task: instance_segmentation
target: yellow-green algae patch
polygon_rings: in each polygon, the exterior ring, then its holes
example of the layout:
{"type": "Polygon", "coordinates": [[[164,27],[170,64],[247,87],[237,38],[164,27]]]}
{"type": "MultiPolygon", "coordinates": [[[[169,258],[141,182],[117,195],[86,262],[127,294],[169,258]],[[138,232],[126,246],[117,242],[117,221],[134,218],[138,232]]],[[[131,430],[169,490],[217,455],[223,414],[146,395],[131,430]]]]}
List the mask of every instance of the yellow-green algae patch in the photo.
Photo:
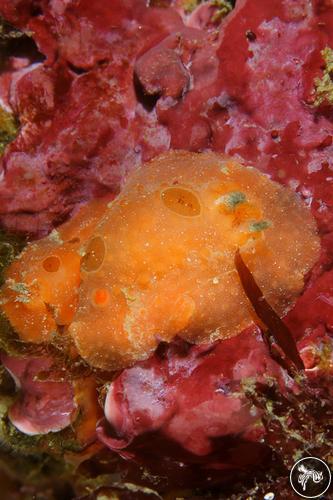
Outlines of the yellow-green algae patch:
{"type": "Polygon", "coordinates": [[[325,104],[333,105],[333,82],[332,78],[333,68],[333,48],[327,47],[320,52],[325,62],[325,66],[322,77],[314,79],[314,92],[315,98],[314,105],[319,106],[325,104]]]}
{"type": "Polygon", "coordinates": [[[14,115],[6,110],[0,106],[0,154],[4,154],[3,153],[6,147],[16,137],[18,132],[19,126],[18,122],[14,115]]]}

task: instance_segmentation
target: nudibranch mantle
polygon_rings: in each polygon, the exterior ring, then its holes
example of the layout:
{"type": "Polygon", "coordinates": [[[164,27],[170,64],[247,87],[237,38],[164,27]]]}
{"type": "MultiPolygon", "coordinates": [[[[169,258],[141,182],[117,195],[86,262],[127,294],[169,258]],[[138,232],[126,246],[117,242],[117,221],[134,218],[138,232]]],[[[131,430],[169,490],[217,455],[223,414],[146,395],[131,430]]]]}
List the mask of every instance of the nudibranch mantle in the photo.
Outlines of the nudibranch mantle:
{"type": "Polygon", "coordinates": [[[96,200],[85,206],[69,222],[58,228],[57,239],[52,235],[29,245],[7,270],[6,281],[1,292],[0,306],[20,337],[29,342],[51,342],[55,336],[62,336],[73,343],[79,354],[93,367],[109,370],[121,369],[150,356],[161,341],[170,342],[177,336],[194,343],[204,343],[237,335],[256,320],[253,309],[243,290],[234,263],[235,252],[239,251],[268,301],[278,314],[283,315],[291,306],[304,287],[304,277],[318,258],[320,246],[315,223],[309,210],[294,193],[274,182],[254,168],[242,165],[231,158],[213,153],[193,153],[173,150],[156,158],[142,166],[129,176],[119,196],[114,200],[96,200]],[[23,301],[19,290],[25,290],[23,301]]]}

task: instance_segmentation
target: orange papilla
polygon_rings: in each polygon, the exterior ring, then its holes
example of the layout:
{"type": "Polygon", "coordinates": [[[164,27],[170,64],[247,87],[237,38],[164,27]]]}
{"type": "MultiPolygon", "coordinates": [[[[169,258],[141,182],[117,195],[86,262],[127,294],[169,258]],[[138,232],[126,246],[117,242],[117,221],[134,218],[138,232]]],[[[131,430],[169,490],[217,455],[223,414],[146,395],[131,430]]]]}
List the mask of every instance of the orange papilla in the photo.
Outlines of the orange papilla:
{"type": "Polygon", "coordinates": [[[76,438],[83,448],[82,452],[65,452],[66,461],[76,466],[76,467],[100,451],[104,446],[96,440],[96,430],[97,422],[103,417],[103,412],[98,400],[97,384],[94,376],[87,377],[78,379],[73,382],[74,392],[74,398],[79,410],[79,414],[75,424],[75,428],[76,438]]]}
{"type": "Polygon", "coordinates": [[[107,289],[103,288],[99,288],[101,289],[96,289],[93,293],[93,300],[96,305],[103,306],[107,304],[109,300],[110,296],[110,295],[107,289]]]}
{"type": "Polygon", "coordinates": [[[95,378],[92,376],[85,378],[76,380],[74,384],[75,400],[79,408],[80,412],[78,423],[76,429],[76,434],[79,441],[84,445],[92,443],[96,437],[96,427],[97,421],[101,418],[103,413],[98,401],[98,396],[95,378]]]}

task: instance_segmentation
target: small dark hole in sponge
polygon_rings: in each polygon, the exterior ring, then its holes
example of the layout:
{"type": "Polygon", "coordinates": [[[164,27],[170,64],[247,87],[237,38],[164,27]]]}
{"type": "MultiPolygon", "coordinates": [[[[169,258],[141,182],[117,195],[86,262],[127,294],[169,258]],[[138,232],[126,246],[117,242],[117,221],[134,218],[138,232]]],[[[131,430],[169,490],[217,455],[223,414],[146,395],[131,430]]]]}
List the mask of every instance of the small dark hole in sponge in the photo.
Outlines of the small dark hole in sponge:
{"type": "Polygon", "coordinates": [[[43,15],[43,11],[41,7],[40,6],[33,3],[33,5],[31,7],[30,13],[32,17],[36,17],[41,16],[43,15]]]}
{"type": "Polygon", "coordinates": [[[87,73],[87,70],[83,68],[78,67],[70,63],[68,63],[68,66],[70,70],[74,73],[78,75],[81,75],[87,73]]]}
{"type": "Polygon", "coordinates": [[[143,106],[147,111],[152,111],[156,105],[157,102],[160,97],[160,94],[156,94],[152,95],[146,94],[142,85],[139,79],[136,74],[134,74],[133,81],[135,92],[137,99],[143,106]]]}

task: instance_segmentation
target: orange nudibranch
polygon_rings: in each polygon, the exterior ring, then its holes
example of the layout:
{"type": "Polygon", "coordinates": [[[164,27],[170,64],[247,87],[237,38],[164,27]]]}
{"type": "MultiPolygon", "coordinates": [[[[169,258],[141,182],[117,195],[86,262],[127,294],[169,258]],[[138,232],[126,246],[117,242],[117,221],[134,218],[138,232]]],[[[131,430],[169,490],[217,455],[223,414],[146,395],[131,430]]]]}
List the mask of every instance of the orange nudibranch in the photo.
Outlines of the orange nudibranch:
{"type": "Polygon", "coordinates": [[[239,251],[269,303],[281,316],[285,313],[303,289],[305,276],[318,258],[320,245],[315,223],[309,210],[294,193],[274,182],[254,168],[242,165],[231,158],[213,153],[194,153],[174,151],[162,155],[142,166],[130,175],[119,196],[111,203],[97,200],[88,204],[54,234],[28,246],[8,269],[0,299],[1,307],[21,339],[34,342],[49,341],[62,334],[58,327],[63,326],[83,358],[94,367],[110,370],[123,368],[148,357],[161,341],[169,342],[177,336],[197,344],[234,336],[253,323],[253,309],[243,290],[234,262],[235,253],[239,251]]]}

